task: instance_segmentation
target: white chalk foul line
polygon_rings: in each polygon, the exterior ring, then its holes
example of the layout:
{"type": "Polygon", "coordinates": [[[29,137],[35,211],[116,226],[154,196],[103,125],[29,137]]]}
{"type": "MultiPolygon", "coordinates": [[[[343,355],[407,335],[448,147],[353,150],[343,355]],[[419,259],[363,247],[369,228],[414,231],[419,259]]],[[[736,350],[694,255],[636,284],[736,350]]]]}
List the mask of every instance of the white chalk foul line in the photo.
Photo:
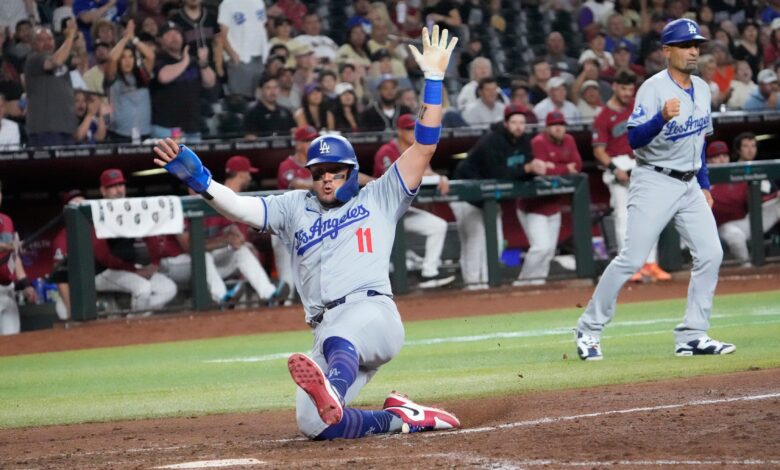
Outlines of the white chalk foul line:
{"type": "Polygon", "coordinates": [[[153,467],[157,469],[191,469],[214,468],[218,468],[244,466],[264,465],[266,462],[252,458],[246,458],[242,459],[231,459],[211,460],[187,462],[184,463],[153,467]]]}
{"type": "Polygon", "coordinates": [[[753,401],[780,398],[780,391],[767,394],[707,400],[698,400],[682,403],[633,408],[618,410],[612,410],[574,415],[557,417],[546,417],[537,419],[484,427],[464,429],[439,433],[431,433],[426,435],[431,437],[438,436],[444,436],[458,434],[467,434],[489,432],[505,429],[555,423],[595,417],[657,411],[662,410],[673,409],[691,406],[698,406],[727,403],[745,401],[753,401]]]}

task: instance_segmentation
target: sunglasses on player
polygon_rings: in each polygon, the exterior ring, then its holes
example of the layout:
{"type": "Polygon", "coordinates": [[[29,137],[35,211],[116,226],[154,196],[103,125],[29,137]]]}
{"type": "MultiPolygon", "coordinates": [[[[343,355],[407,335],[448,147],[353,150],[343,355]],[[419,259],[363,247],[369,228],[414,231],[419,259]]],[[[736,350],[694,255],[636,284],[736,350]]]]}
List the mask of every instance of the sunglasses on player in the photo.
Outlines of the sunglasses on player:
{"type": "Polygon", "coordinates": [[[344,165],[317,165],[316,167],[310,168],[310,173],[311,171],[313,181],[321,181],[325,175],[325,174],[329,174],[333,175],[333,180],[341,180],[346,179],[349,169],[349,167],[344,165]]]}

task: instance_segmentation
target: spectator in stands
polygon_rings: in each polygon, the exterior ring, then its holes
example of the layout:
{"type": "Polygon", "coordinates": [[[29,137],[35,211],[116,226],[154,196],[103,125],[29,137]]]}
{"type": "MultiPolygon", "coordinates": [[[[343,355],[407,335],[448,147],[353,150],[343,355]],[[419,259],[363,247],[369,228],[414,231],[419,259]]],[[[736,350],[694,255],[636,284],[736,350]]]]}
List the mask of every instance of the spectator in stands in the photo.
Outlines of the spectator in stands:
{"type": "Polygon", "coordinates": [[[496,79],[492,77],[487,77],[480,80],[477,89],[478,99],[468,104],[461,114],[463,118],[470,126],[490,124],[503,120],[504,110],[509,99],[505,99],[500,92],[496,79]]]}
{"type": "Polygon", "coordinates": [[[730,85],[730,89],[727,95],[727,104],[730,109],[742,109],[746,101],[750,95],[758,90],[758,85],[752,79],[752,70],[747,62],[743,61],[738,61],[736,65],[736,70],[734,78],[730,85]]]}
{"type": "MultiPolygon", "coordinates": [[[[717,225],[719,235],[730,252],[742,266],[751,266],[748,247],[751,236],[750,221],[748,213],[748,182],[733,182],[716,184],[712,185],[711,192],[714,201],[713,210],[717,225]]],[[[773,227],[780,219],[780,201],[776,193],[766,195],[762,204],[762,228],[764,233],[773,227]]],[[[722,141],[712,141],[707,148],[707,157],[708,165],[717,165],[729,162],[729,150],[727,144],[722,141]]],[[[755,157],[756,149],[754,135],[739,136],[740,153],[747,158],[739,161],[750,161],[755,157]]]]}
{"type": "MultiPolygon", "coordinates": [[[[371,65],[370,55],[368,51],[367,40],[368,36],[363,28],[359,23],[350,27],[348,31],[347,42],[341,46],[338,50],[336,59],[338,64],[343,64],[350,61],[356,67],[363,67],[366,71],[371,65]]],[[[367,0],[357,0],[357,2],[364,2],[368,3],[367,0]]]]}
{"type": "Polygon", "coordinates": [[[8,59],[18,71],[24,70],[24,65],[27,58],[33,50],[33,27],[29,20],[23,20],[16,23],[15,30],[13,37],[13,42],[6,44],[5,54],[8,59]]]}
{"type": "Polygon", "coordinates": [[[427,8],[423,9],[422,15],[425,23],[430,30],[433,24],[438,24],[440,30],[447,29],[453,34],[460,37],[462,33],[461,27],[463,23],[458,7],[458,2],[451,0],[440,0],[436,2],[427,2],[427,8]]]}
{"type": "Polygon", "coordinates": [[[14,121],[5,118],[5,109],[6,101],[4,95],[0,94],[0,151],[4,151],[17,150],[21,144],[21,136],[18,124],[14,121]]]}
{"type": "Polygon", "coordinates": [[[716,63],[716,68],[712,79],[717,83],[721,93],[725,94],[727,93],[735,73],[735,67],[730,53],[726,45],[719,41],[709,41],[709,52],[714,56],[716,63]]]}
{"type": "Polygon", "coordinates": [[[89,88],[84,79],[84,76],[90,68],[90,55],[86,48],[86,43],[81,32],[79,31],[71,49],[71,55],[68,60],[70,69],[69,74],[72,88],[75,90],[81,90],[88,91],[89,88]]]}
{"type": "Polygon", "coordinates": [[[533,105],[535,105],[547,98],[547,85],[552,76],[551,66],[544,57],[538,57],[532,62],[530,100],[533,105]]]}
{"type": "MultiPolygon", "coordinates": [[[[640,43],[639,57],[638,62],[643,63],[652,52],[656,50],[656,47],[660,48],[661,32],[666,24],[666,20],[664,16],[660,14],[652,14],[645,33],[641,38],[640,43]]],[[[661,69],[665,68],[665,63],[664,65],[661,69]]]]}
{"type": "Polygon", "coordinates": [[[307,6],[299,0],[278,0],[270,6],[268,13],[269,17],[278,17],[283,16],[292,19],[292,23],[296,30],[301,31],[304,24],[303,19],[307,14],[308,10],[307,6]]]}
{"type": "MultiPolygon", "coordinates": [[[[404,231],[416,234],[425,238],[425,251],[422,266],[419,287],[424,289],[439,287],[452,283],[455,279],[454,275],[440,272],[441,257],[447,232],[447,224],[445,220],[429,212],[416,208],[412,206],[403,218],[404,231]]],[[[415,143],[414,131],[415,125],[415,117],[411,114],[405,114],[399,117],[397,131],[397,137],[381,146],[374,156],[373,177],[377,179],[390,169],[393,164],[409,147],[415,143]]],[[[438,177],[437,189],[442,196],[446,195],[449,190],[449,182],[446,176],[437,175],[428,164],[424,177],[438,177]]]]}
{"type": "MultiPolygon", "coordinates": [[[[529,249],[524,258],[522,268],[518,278],[512,285],[516,286],[537,285],[544,284],[549,273],[549,266],[555,254],[561,223],[561,207],[564,202],[562,195],[519,200],[517,214],[529,242],[529,249]]],[[[566,132],[566,118],[561,112],[552,111],[545,118],[545,131],[535,136],[531,142],[533,158],[546,163],[546,175],[574,175],[582,170],[582,161],[573,137],[566,132]]]]}
{"type": "Polygon", "coordinates": [[[717,66],[715,59],[711,54],[705,54],[698,57],[698,69],[700,78],[708,84],[711,94],[711,108],[718,111],[720,104],[724,101],[724,97],[727,98],[727,94],[721,94],[720,89],[714,78],[717,66]]]}
{"type": "Polygon", "coordinates": [[[95,64],[84,73],[83,78],[87,86],[88,91],[98,94],[103,94],[104,90],[103,86],[105,77],[105,70],[109,61],[110,53],[113,45],[96,40],[93,45],[95,64]]]}
{"type": "Polygon", "coordinates": [[[660,42],[657,42],[647,48],[648,55],[644,57],[643,66],[645,69],[645,78],[650,77],[663,70],[666,68],[666,60],[660,42]]]}
{"type": "Polygon", "coordinates": [[[278,74],[279,95],[277,99],[278,104],[286,108],[291,111],[296,110],[301,107],[301,94],[294,85],[293,76],[295,69],[288,67],[283,67],[278,74]]]}
{"type": "Polygon", "coordinates": [[[540,122],[545,121],[549,113],[556,111],[562,113],[567,121],[577,121],[581,119],[581,115],[579,110],[575,104],[566,99],[567,95],[567,89],[565,81],[559,77],[553,77],[548,82],[548,97],[539,103],[534,108],[534,113],[540,122]]]}
{"type": "MultiPolygon", "coordinates": [[[[525,132],[526,124],[523,109],[511,106],[507,106],[503,123],[497,123],[477,141],[476,145],[468,152],[468,157],[459,163],[454,173],[455,180],[507,179],[519,180],[529,178],[534,175],[545,175],[548,166],[543,161],[533,159],[529,138],[525,132]]],[[[458,202],[449,203],[457,223],[461,249],[460,256],[460,264],[463,281],[467,289],[486,289],[488,286],[486,238],[483,221],[482,202],[458,202]]],[[[496,221],[498,227],[496,244],[500,247],[502,237],[501,219],[499,214],[496,221]]]]}
{"type": "Polygon", "coordinates": [[[404,44],[399,43],[398,39],[390,39],[390,24],[382,19],[378,19],[372,23],[371,35],[367,45],[370,53],[375,54],[380,50],[384,49],[388,52],[393,64],[394,75],[405,76],[407,75],[404,65],[405,61],[409,58],[409,54],[408,50],[404,44]]]}
{"type": "Polygon", "coordinates": [[[337,98],[335,88],[338,82],[337,74],[331,70],[322,70],[318,75],[317,81],[320,85],[323,93],[325,97],[329,104],[333,104],[337,98]]]}
{"type": "MultiPolygon", "coordinates": [[[[206,232],[206,249],[212,254],[219,275],[224,279],[229,277],[238,271],[264,302],[274,303],[276,299],[287,298],[289,291],[284,283],[280,283],[278,289],[271,281],[260,263],[252,246],[247,240],[249,227],[243,224],[237,224],[221,216],[213,216],[204,218],[204,225],[206,232]]],[[[229,158],[226,163],[224,185],[237,193],[247,190],[252,180],[252,174],[257,173],[258,169],[252,166],[248,158],[244,156],[237,155],[229,158]]]]}
{"type": "MultiPolygon", "coordinates": [[[[36,303],[37,295],[27,278],[20,255],[21,246],[11,218],[5,214],[0,213],[0,336],[20,333],[20,321],[18,307],[15,294],[15,290],[22,290],[27,303],[36,303]]],[[[2,203],[2,186],[0,182],[0,206],[2,203]]]]}
{"type": "Polygon", "coordinates": [[[230,94],[239,95],[248,99],[254,99],[254,94],[262,72],[268,46],[268,40],[266,30],[266,8],[263,0],[224,0],[219,4],[218,21],[225,50],[231,60],[227,65],[228,89],[230,94]]]}
{"type": "Polygon", "coordinates": [[[628,49],[630,53],[632,62],[636,59],[637,51],[636,46],[628,36],[629,34],[627,30],[624,17],[619,13],[613,13],[608,18],[607,22],[604,48],[606,52],[614,53],[618,46],[622,46],[628,49]]]}
{"type": "Polygon", "coordinates": [[[630,50],[623,44],[619,44],[612,52],[614,62],[614,66],[602,72],[601,76],[609,80],[615,77],[619,72],[624,71],[630,72],[636,75],[639,79],[640,85],[643,80],[646,72],[644,68],[640,65],[632,63],[630,50]]]}
{"type": "Polygon", "coordinates": [[[336,99],[333,106],[334,130],[342,132],[357,132],[359,128],[358,120],[359,116],[357,103],[358,99],[351,84],[344,82],[337,84],[335,89],[336,93],[336,99]]]}
{"type": "Polygon", "coordinates": [[[92,40],[97,38],[92,37],[91,32],[92,26],[100,20],[104,19],[110,22],[118,22],[125,14],[127,10],[127,0],[75,0],[73,4],[73,11],[78,21],[78,25],[87,42],[88,49],[92,51],[92,40]]]}
{"type": "Polygon", "coordinates": [[[347,28],[350,32],[350,36],[353,27],[360,26],[366,35],[371,33],[371,23],[369,16],[371,5],[369,0],[353,0],[352,5],[353,11],[353,15],[347,20],[346,25],[347,28]]]}
{"type": "Polygon", "coordinates": [[[295,38],[300,43],[307,44],[313,48],[315,58],[319,65],[335,63],[339,47],[334,40],[327,36],[321,34],[321,23],[319,17],[316,13],[308,13],[303,18],[302,33],[295,38]]]}
{"type": "Polygon", "coordinates": [[[160,28],[166,21],[166,17],[162,11],[162,4],[161,0],[137,0],[137,12],[135,18],[135,22],[140,25],[147,18],[151,18],[160,28]]]}
{"type": "Polygon", "coordinates": [[[202,89],[213,87],[216,83],[216,76],[208,61],[208,49],[204,47],[190,52],[189,47],[184,45],[182,33],[174,22],[167,22],[163,27],[159,36],[160,46],[156,58],[154,70],[155,78],[151,85],[152,119],[152,136],[156,138],[172,137],[175,129],[179,128],[186,142],[200,142],[201,116],[200,97],[202,89]]]}
{"type": "Polygon", "coordinates": [[[278,55],[270,55],[268,59],[264,65],[264,71],[261,77],[278,77],[283,68],[284,68],[287,61],[286,58],[278,55]]]}
{"type": "Polygon", "coordinates": [[[758,73],[758,89],[748,96],[744,104],[743,109],[747,111],[755,111],[780,110],[780,87],[778,84],[778,76],[774,70],[767,68],[758,73]]]}
{"type": "Polygon", "coordinates": [[[417,94],[413,88],[402,88],[398,93],[398,101],[400,104],[409,108],[412,114],[416,114],[419,110],[419,100],[417,94]]]}
{"type": "Polygon", "coordinates": [[[107,131],[106,114],[107,110],[103,107],[99,97],[79,90],[74,93],[74,107],[78,125],[74,135],[74,143],[92,145],[105,140],[107,131]]]}
{"type": "Polygon", "coordinates": [[[323,94],[321,85],[317,82],[312,82],[305,87],[302,102],[302,106],[293,113],[293,117],[297,126],[300,127],[311,126],[319,130],[330,130],[334,129],[334,117],[328,102],[323,94]]]}
{"type": "Polygon", "coordinates": [[[524,113],[527,124],[536,124],[538,121],[535,114],[533,112],[533,106],[530,102],[530,88],[527,82],[519,80],[512,81],[509,105],[525,110],[524,113]]]}
{"type": "MultiPolygon", "coordinates": [[[[636,0],[618,0],[615,4],[614,11],[619,14],[620,14],[624,22],[624,25],[626,32],[632,35],[636,35],[642,32],[642,18],[639,12],[641,8],[636,0]]],[[[700,20],[699,22],[700,26],[702,23],[700,20]]]]}
{"type": "MultiPolygon", "coordinates": [[[[488,58],[482,57],[477,57],[469,64],[469,73],[470,81],[460,89],[457,99],[457,109],[463,112],[467,106],[479,99],[478,94],[478,87],[481,80],[487,78],[493,77],[492,63],[488,58]]],[[[505,103],[509,101],[501,90],[502,100],[505,103]]]]}
{"type": "Polygon", "coordinates": [[[614,60],[611,53],[605,49],[606,41],[606,34],[600,30],[589,35],[588,44],[588,49],[584,50],[580,55],[578,62],[581,66],[586,60],[595,59],[599,62],[599,67],[603,72],[614,66],[614,60]]]}
{"type": "Polygon", "coordinates": [[[292,114],[288,109],[278,103],[279,87],[278,80],[272,76],[264,76],[259,83],[260,95],[258,100],[246,115],[244,120],[245,126],[245,138],[249,140],[255,140],[258,136],[269,135],[284,135],[288,134],[295,124],[292,114]]]}
{"type": "Polygon", "coordinates": [[[780,18],[780,0],[768,0],[765,7],[760,14],[760,18],[763,24],[772,24],[776,18],[780,18]]]}
{"type": "Polygon", "coordinates": [[[418,5],[413,4],[406,0],[390,0],[388,10],[390,19],[396,29],[401,36],[405,38],[416,38],[420,37],[421,31],[423,25],[421,11],[418,5]]]}
{"type": "Polygon", "coordinates": [[[392,76],[400,80],[408,81],[406,69],[401,62],[394,58],[387,49],[378,49],[372,56],[372,64],[368,74],[368,79],[370,83],[385,76],[392,76]]]}
{"type": "Polygon", "coordinates": [[[603,104],[599,91],[599,83],[594,80],[586,80],[583,84],[580,90],[580,96],[576,106],[579,109],[582,119],[589,120],[593,120],[598,115],[602,108],[603,104]]]}
{"type": "Polygon", "coordinates": [[[398,83],[396,79],[391,77],[383,77],[378,85],[378,97],[359,115],[358,122],[358,126],[361,130],[370,131],[377,131],[395,129],[399,116],[411,112],[408,108],[397,103],[397,93],[398,83]]]}
{"type": "Polygon", "coordinates": [[[94,48],[95,44],[101,42],[109,45],[109,48],[113,46],[116,42],[117,36],[117,24],[105,19],[101,19],[92,24],[90,35],[91,34],[93,48],[91,51],[94,55],[94,48]]]}
{"type": "Polygon", "coordinates": [[[599,93],[603,102],[608,101],[612,94],[612,90],[611,86],[607,81],[603,79],[603,75],[596,59],[589,59],[583,63],[583,66],[581,71],[574,82],[571,86],[570,95],[573,102],[578,102],[580,97],[582,85],[587,81],[590,80],[597,82],[599,86],[599,93]]]}
{"type": "Polygon", "coordinates": [[[73,143],[73,134],[77,126],[74,108],[73,93],[67,67],[65,63],[70,54],[77,31],[75,23],[69,19],[62,45],[55,52],[53,35],[47,28],[39,27],[35,31],[33,50],[25,65],[25,75],[27,94],[27,117],[26,124],[30,146],[68,145],[73,143]]]}
{"type": "Polygon", "coordinates": [[[296,50],[304,44],[299,42],[294,38],[292,33],[293,29],[293,24],[292,20],[283,16],[274,18],[274,36],[270,39],[269,44],[272,45],[281,44],[286,46],[290,50],[296,50]]]}
{"type": "Polygon", "coordinates": [[[110,140],[114,142],[139,143],[151,134],[151,101],[149,87],[154,69],[155,59],[155,52],[135,36],[135,23],[131,20],[127,25],[122,37],[111,51],[106,69],[104,86],[111,106],[111,116],[109,130],[110,140]],[[136,62],[136,51],[140,52],[143,60],[136,62]]]}
{"type": "Polygon", "coordinates": [[[291,49],[291,53],[295,59],[295,71],[293,75],[293,79],[294,87],[299,94],[303,95],[305,87],[309,84],[317,80],[317,74],[315,70],[316,64],[313,53],[313,49],[309,45],[302,44],[296,49],[291,49]]]}
{"type": "Polygon", "coordinates": [[[739,24],[740,39],[737,41],[733,50],[733,56],[735,60],[745,60],[750,66],[753,73],[753,78],[757,78],[758,73],[761,69],[763,54],[763,48],[759,41],[759,33],[760,27],[754,20],[749,19],[739,24]]]}
{"type": "Polygon", "coordinates": [[[766,67],[776,63],[780,60],[780,18],[777,18],[771,22],[771,29],[769,35],[769,39],[765,46],[764,51],[763,60],[766,67]]]}
{"type": "MultiPolygon", "coordinates": [[[[130,238],[99,239],[94,237],[93,244],[96,266],[95,288],[97,292],[122,292],[131,294],[131,309],[146,316],[152,314],[151,310],[162,307],[175,297],[177,290],[176,284],[168,277],[158,272],[159,266],[154,264],[143,265],[134,247],[135,240],[130,238]]],[[[126,181],[120,169],[107,169],[100,175],[100,191],[103,199],[120,199],[126,197],[126,181]]],[[[147,238],[145,241],[148,245],[152,240],[147,238]]]]}
{"type": "Polygon", "coordinates": [[[481,39],[474,34],[469,40],[458,58],[458,77],[461,79],[471,79],[470,73],[471,67],[471,63],[478,57],[485,57],[485,53],[483,47],[481,39]]]}
{"type": "Polygon", "coordinates": [[[544,58],[557,75],[568,74],[572,76],[576,76],[580,67],[576,59],[566,54],[566,43],[562,34],[557,31],[551,31],[547,37],[546,44],[546,54],[544,58]]]}
{"type": "MultiPolygon", "coordinates": [[[[219,27],[215,16],[206,8],[202,4],[202,0],[184,0],[181,7],[171,20],[178,25],[183,35],[184,43],[190,47],[190,50],[194,51],[201,47],[205,47],[211,49],[215,36],[218,35],[219,27]]],[[[212,57],[209,62],[214,62],[212,57]]]]}
{"type": "Polygon", "coordinates": [[[76,18],[73,9],[74,0],[60,0],[60,5],[53,12],[51,21],[53,30],[56,34],[60,34],[63,29],[63,20],[70,18],[76,18]]]}
{"type": "Polygon", "coordinates": [[[139,38],[148,42],[155,43],[156,39],[159,34],[159,30],[160,28],[154,20],[153,18],[146,17],[140,24],[140,29],[139,38]]]}

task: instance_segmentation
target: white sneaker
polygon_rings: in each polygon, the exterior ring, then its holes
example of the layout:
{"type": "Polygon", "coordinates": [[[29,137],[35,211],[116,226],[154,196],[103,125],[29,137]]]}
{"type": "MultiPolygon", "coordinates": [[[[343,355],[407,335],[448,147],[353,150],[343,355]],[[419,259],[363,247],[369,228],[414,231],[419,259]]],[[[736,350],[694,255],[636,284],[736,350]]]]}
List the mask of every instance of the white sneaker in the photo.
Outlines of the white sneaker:
{"type": "Polygon", "coordinates": [[[675,356],[684,357],[698,355],[721,355],[733,353],[736,349],[735,345],[728,343],[722,343],[707,336],[703,336],[695,340],[685,343],[676,343],[675,356]]]}
{"type": "Polygon", "coordinates": [[[578,330],[575,330],[577,351],[580,358],[587,361],[595,361],[604,359],[600,346],[600,338],[586,334],[578,330]]]}

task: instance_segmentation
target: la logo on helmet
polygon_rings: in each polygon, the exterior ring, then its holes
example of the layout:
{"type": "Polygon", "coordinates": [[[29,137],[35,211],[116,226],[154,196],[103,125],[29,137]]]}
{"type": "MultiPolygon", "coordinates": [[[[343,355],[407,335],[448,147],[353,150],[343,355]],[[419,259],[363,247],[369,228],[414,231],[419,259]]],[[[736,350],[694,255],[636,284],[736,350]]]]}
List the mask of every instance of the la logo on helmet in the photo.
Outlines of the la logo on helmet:
{"type": "Polygon", "coordinates": [[[698,32],[695,24],[691,22],[688,22],[688,28],[689,34],[698,34],[698,32]]]}
{"type": "Polygon", "coordinates": [[[324,140],[323,139],[320,143],[319,149],[319,153],[324,154],[326,154],[330,152],[330,147],[328,143],[324,140]]]}

